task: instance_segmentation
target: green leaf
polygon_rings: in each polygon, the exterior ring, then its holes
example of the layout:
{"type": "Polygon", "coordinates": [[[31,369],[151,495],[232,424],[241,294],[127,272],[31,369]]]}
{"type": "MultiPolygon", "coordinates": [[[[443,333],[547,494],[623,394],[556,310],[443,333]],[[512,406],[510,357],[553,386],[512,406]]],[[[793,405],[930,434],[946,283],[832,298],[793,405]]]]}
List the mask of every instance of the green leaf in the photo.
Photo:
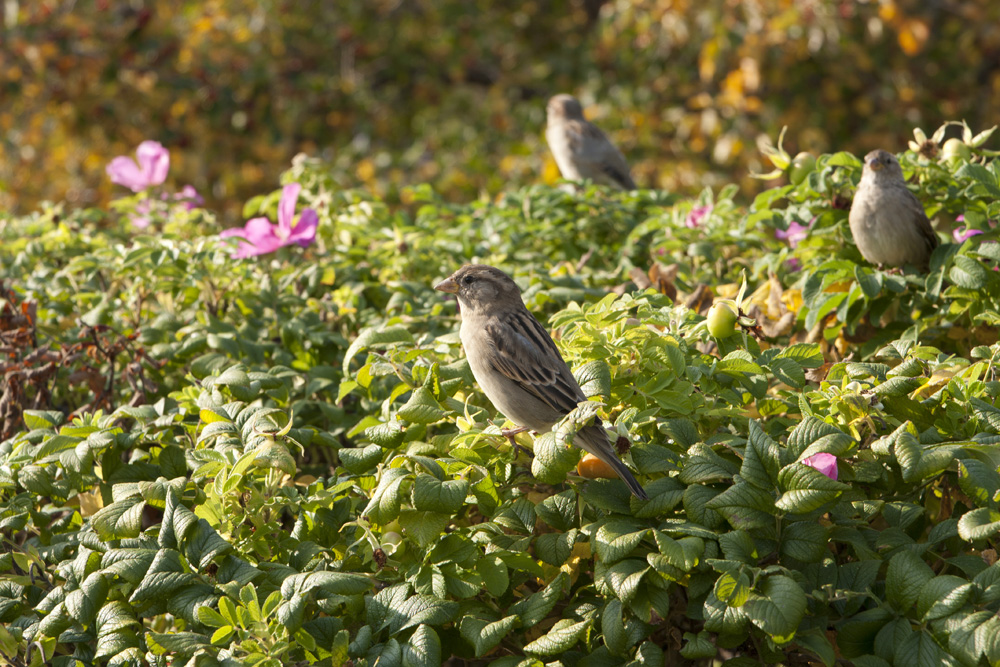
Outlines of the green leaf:
{"type": "Polygon", "coordinates": [[[420,624],[416,629],[408,641],[402,648],[402,661],[403,667],[436,667],[442,664],[442,651],[440,639],[435,631],[427,625],[420,624]]]}
{"type": "Polygon", "coordinates": [[[837,657],[836,652],[826,635],[818,629],[812,629],[797,633],[795,640],[798,645],[808,650],[820,658],[825,667],[832,667],[837,661],[837,657]]]}
{"type": "Polygon", "coordinates": [[[971,290],[980,290],[986,287],[993,279],[987,269],[979,262],[965,255],[956,255],[954,259],[954,264],[949,273],[950,280],[960,287],[971,290]]]}
{"type": "Polygon", "coordinates": [[[954,575],[940,575],[929,580],[924,585],[917,600],[917,613],[926,622],[949,616],[963,606],[969,598],[973,590],[973,585],[966,580],[954,575]]]}
{"type": "Polygon", "coordinates": [[[684,484],[701,484],[720,480],[729,479],[739,470],[739,465],[721,456],[708,446],[701,444],[695,444],[687,451],[688,457],[677,479],[684,484]]]}
{"type": "Polygon", "coordinates": [[[886,576],[886,598],[901,614],[909,609],[917,600],[923,587],[934,577],[933,571],[921,558],[911,551],[905,550],[899,552],[890,560],[886,576]]]}
{"type": "Polygon", "coordinates": [[[635,530],[636,525],[630,521],[620,520],[613,520],[603,525],[597,532],[594,538],[594,546],[597,556],[608,565],[626,557],[642,540],[648,534],[648,529],[635,530]]]}
{"type": "Polygon", "coordinates": [[[385,525],[396,519],[399,515],[403,497],[402,486],[405,481],[409,479],[409,472],[403,468],[385,468],[382,472],[380,481],[369,502],[362,512],[362,516],[367,516],[371,522],[380,525],[385,525]]]}
{"type": "Polygon", "coordinates": [[[281,594],[285,601],[297,596],[301,596],[317,589],[321,590],[327,594],[340,596],[355,595],[371,590],[374,585],[372,579],[365,575],[342,572],[321,571],[315,572],[296,574],[286,577],[281,584],[281,594]]]}
{"type": "Polygon", "coordinates": [[[855,279],[860,286],[866,298],[870,300],[875,299],[880,293],[882,286],[881,274],[861,265],[856,265],[854,271],[855,279]]]}
{"type": "Polygon", "coordinates": [[[398,410],[397,414],[400,418],[413,423],[422,424],[430,424],[441,420],[447,414],[441,407],[428,386],[421,386],[414,390],[409,400],[398,410]]]}
{"type": "Polygon", "coordinates": [[[766,577],[761,588],[761,594],[752,594],[743,607],[748,618],[775,641],[779,645],[787,643],[793,639],[798,628],[805,615],[807,599],[804,591],[792,578],[782,575],[766,577]]]}
{"type": "Polygon", "coordinates": [[[415,480],[412,491],[412,500],[414,507],[418,510],[452,514],[458,511],[465,502],[469,487],[468,481],[463,479],[455,480],[440,481],[432,475],[418,474],[415,480]]]}
{"type": "Polygon", "coordinates": [[[672,477],[662,477],[644,486],[649,498],[646,502],[634,498],[630,501],[636,508],[633,514],[636,518],[651,518],[663,516],[669,512],[684,499],[685,486],[672,477]]]}
{"type": "Polygon", "coordinates": [[[535,456],[531,463],[532,476],[540,482],[548,484],[558,484],[565,481],[567,474],[576,467],[582,453],[581,449],[559,442],[554,432],[549,432],[534,438],[534,452],[535,456]]]}
{"type": "Polygon", "coordinates": [[[1000,476],[994,466],[989,466],[976,459],[963,459],[958,461],[958,480],[961,490],[974,501],[978,506],[993,509],[1000,509],[1000,504],[997,497],[997,492],[1000,488],[1000,476]]]}
{"type": "Polygon", "coordinates": [[[260,468],[270,468],[278,470],[292,476],[296,471],[296,462],[285,444],[274,442],[270,442],[255,449],[253,459],[254,465],[260,468]]]}
{"type": "Polygon", "coordinates": [[[472,616],[464,616],[460,622],[460,631],[463,637],[474,646],[476,657],[481,657],[489,653],[497,647],[519,620],[517,616],[511,615],[494,622],[489,622],[483,619],[472,616]]]}
{"type": "Polygon", "coordinates": [[[784,348],[777,354],[776,359],[781,359],[785,358],[792,359],[805,368],[819,368],[824,362],[823,355],[819,345],[814,343],[795,343],[784,348]]]}
{"type": "Polygon", "coordinates": [[[825,526],[811,522],[794,522],[786,525],[781,535],[780,552],[781,558],[791,558],[804,563],[818,563],[828,551],[829,531],[825,526]]]}
{"type": "Polygon", "coordinates": [[[586,398],[598,397],[605,401],[611,400],[611,373],[610,368],[604,360],[593,360],[580,367],[573,373],[586,398]]]}
{"type": "Polygon", "coordinates": [[[93,572],[85,579],[78,589],[67,594],[65,600],[65,608],[74,621],[87,628],[95,620],[98,611],[104,603],[109,591],[109,585],[105,575],[100,572],[93,572]]]}
{"type": "Polygon", "coordinates": [[[94,529],[103,540],[137,537],[141,530],[142,513],[145,503],[141,497],[131,497],[111,504],[103,508],[93,515],[90,522],[94,529]]]}
{"type": "Polygon", "coordinates": [[[524,652],[546,656],[563,654],[579,642],[590,626],[590,620],[579,621],[575,623],[570,619],[561,619],[547,633],[524,647],[524,652]]]}
{"type": "Polygon", "coordinates": [[[751,594],[751,582],[746,573],[741,570],[734,570],[721,573],[714,585],[713,592],[716,597],[730,607],[739,608],[746,604],[751,594]]]}
{"type": "Polygon", "coordinates": [[[711,639],[711,636],[708,632],[702,631],[695,635],[689,632],[685,632],[683,636],[685,644],[680,650],[681,655],[685,658],[692,661],[703,659],[715,658],[718,649],[711,639]]]}
{"type": "Polygon", "coordinates": [[[774,358],[774,360],[767,366],[777,380],[795,389],[799,389],[803,387],[805,383],[805,374],[802,365],[793,359],[785,357],[774,358]]]}
{"type": "Polygon", "coordinates": [[[382,458],[383,452],[382,448],[375,444],[371,444],[363,448],[341,448],[337,453],[341,464],[350,472],[358,475],[370,472],[374,467],[382,458]]]}
{"type": "Polygon", "coordinates": [[[747,530],[766,526],[772,524],[775,507],[774,495],[742,480],[738,482],[707,502],[704,507],[717,511],[725,517],[734,528],[747,530]]]}
{"type": "Polygon", "coordinates": [[[404,326],[379,326],[364,329],[351,344],[344,356],[342,370],[345,377],[351,375],[349,370],[351,362],[358,353],[365,349],[383,349],[393,347],[399,344],[413,344],[413,337],[408,328],[404,326]]]}
{"type": "Polygon", "coordinates": [[[452,520],[452,515],[428,511],[404,510],[399,513],[399,521],[406,535],[412,537],[421,548],[425,548],[437,542],[445,528],[452,520]]]}
{"type": "Polygon", "coordinates": [[[530,627],[538,623],[548,615],[562,595],[564,586],[569,576],[565,572],[561,572],[546,587],[528,597],[520,600],[509,608],[510,613],[520,618],[524,627],[530,627]]]}
{"type": "Polygon", "coordinates": [[[764,375],[764,370],[760,365],[754,362],[748,353],[743,350],[736,350],[730,353],[716,364],[716,372],[721,372],[733,374],[745,374],[764,375]]]}
{"type": "Polygon", "coordinates": [[[1000,511],[989,508],[977,508],[963,515],[959,521],[958,529],[960,537],[964,540],[969,541],[983,540],[988,539],[1000,532],[1000,511]]]}
{"type": "Polygon", "coordinates": [[[388,630],[391,635],[411,627],[422,624],[437,626],[452,622],[458,614],[459,608],[458,603],[444,600],[429,595],[413,595],[397,607],[392,607],[388,626],[388,630]]]}
{"type": "Polygon", "coordinates": [[[559,567],[563,565],[570,557],[579,532],[574,528],[565,533],[544,533],[535,538],[535,554],[538,559],[550,565],[559,567]]]}
{"type": "Polygon", "coordinates": [[[831,503],[849,488],[846,484],[833,480],[811,467],[800,463],[793,463],[781,469],[778,476],[778,483],[783,492],[774,505],[780,510],[798,514],[810,512],[831,503]]]}
{"type": "Polygon", "coordinates": [[[571,489],[544,499],[535,506],[537,515],[550,526],[557,530],[566,531],[576,523],[576,495],[571,489]]]}
{"type": "Polygon", "coordinates": [[[482,578],[488,592],[495,597],[501,597],[506,591],[510,582],[507,566],[502,559],[494,554],[489,554],[477,560],[475,566],[476,570],[482,578]]]}
{"type": "Polygon", "coordinates": [[[381,423],[365,429],[364,434],[373,443],[387,449],[394,449],[403,443],[405,433],[398,422],[395,421],[391,422],[381,423]]]}
{"type": "Polygon", "coordinates": [[[777,444],[765,433],[756,420],[751,420],[749,427],[749,436],[747,444],[744,450],[744,459],[739,474],[747,481],[761,489],[769,492],[774,490],[776,483],[780,464],[777,444]]]}

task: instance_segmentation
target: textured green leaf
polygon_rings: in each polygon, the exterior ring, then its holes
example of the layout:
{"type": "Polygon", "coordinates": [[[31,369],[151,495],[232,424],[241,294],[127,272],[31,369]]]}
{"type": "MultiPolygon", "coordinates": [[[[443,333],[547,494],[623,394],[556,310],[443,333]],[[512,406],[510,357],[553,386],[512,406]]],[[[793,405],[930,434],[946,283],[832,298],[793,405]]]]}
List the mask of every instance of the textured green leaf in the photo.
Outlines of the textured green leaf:
{"type": "Polygon", "coordinates": [[[494,622],[489,622],[483,619],[472,616],[464,616],[460,622],[460,631],[463,637],[474,646],[477,657],[481,657],[489,653],[497,647],[519,620],[517,616],[511,615],[494,622]]]}
{"type": "Polygon", "coordinates": [[[442,651],[440,639],[435,631],[428,626],[423,624],[418,626],[406,644],[402,645],[402,661],[403,667],[437,667],[442,664],[442,651]]]}
{"type": "Polygon", "coordinates": [[[720,494],[706,503],[704,507],[717,511],[724,516],[735,529],[751,529],[757,527],[762,527],[773,523],[773,514],[775,510],[775,503],[773,494],[758,488],[751,484],[741,480],[720,494]]]}
{"type": "Polygon", "coordinates": [[[998,502],[998,492],[1000,492],[1000,476],[994,466],[988,466],[977,459],[963,459],[958,462],[958,476],[959,486],[965,494],[975,501],[978,506],[993,509],[1000,509],[1000,502],[998,502]]]}
{"type": "Polygon", "coordinates": [[[635,530],[636,526],[632,521],[616,520],[604,524],[596,533],[594,539],[594,546],[597,556],[608,565],[626,557],[642,540],[647,534],[649,530],[635,530]]]}
{"type": "Polygon", "coordinates": [[[561,572],[555,579],[544,588],[528,597],[522,599],[509,608],[510,613],[520,618],[524,627],[530,627],[538,623],[548,615],[562,595],[563,588],[569,576],[565,572],[561,572]]]}
{"type": "Polygon", "coordinates": [[[1000,511],[988,508],[978,508],[963,515],[959,521],[958,530],[962,539],[969,541],[988,539],[1000,532],[1000,511]]]}
{"type": "Polygon", "coordinates": [[[792,578],[782,575],[767,577],[761,587],[761,593],[751,595],[744,606],[747,617],[778,644],[787,643],[793,639],[801,621],[805,615],[807,599],[804,591],[792,578]]]}
{"type": "Polygon", "coordinates": [[[849,488],[846,484],[833,480],[811,467],[800,463],[794,463],[784,467],[779,473],[778,480],[783,492],[774,505],[782,511],[800,514],[810,512],[836,500],[841,494],[849,488]]]}
{"type": "Polygon", "coordinates": [[[105,540],[119,539],[138,536],[141,530],[142,511],[145,505],[144,501],[137,496],[116,502],[101,509],[91,518],[91,524],[96,532],[105,540]]]}
{"type": "Polygon", "coordinates": [[[387,468],[382,471],[380,481],[362,515],[367,517],[374,524],[385,525],[399,517],[403,497],[402,484],[409,479],[409,472],[402,468],[387,468]]]}
{"type": "Polygon", "coordinates": [[[579,642],[590,626],[590,621],[586,620],[574,623],[571,619],[561,619],[547,633],[524,647],[525,652],[529,653],[546,656],[563,654],[579,642]]]}
{"type": "Polygon", "coordinates": [[[929,621],[945,617],[953,613],[962,607],[969,598],[973,590],[972,584],[960,577],[952,575],[939,575],[926,582],[920,592],[917,602],[917,612],[925,621],[929,621]]]}
{"type": "Polygon", "coordinates": [[[420,474],[415,479],[412,492],[412,499],[414,506],[417,510],[445,513],[455,513],[462,507],[465,501],[469,486],[468,481],[463,479],[455,480],[440,481],[432,475],[420,474]]]}
{"type": "Polygon", "coordinates": [[[611,372],[607,363],[602,360],[593,360],[576,369],[574,376],[586,397],[598,397],[605,401],[610,400],[611,388],[611,372]]]}
{"type": "Polygon", "coordinates": [[[781,536],[780,551],[782,558],[791,558],[804,563],[816,563],[828,552],[829,531],[826,527],[817,523],[807,522],[794,522],[787,525],[784,529],[781,536]]]}
{"type": "Polygon", "coordinates": [[[414,390],[409,400],[397,412],[399,418],[417,424],[430,424],[441,420],[446,413],[438,402],[429,388],[424,385],[414,390]]]}
{"type": "Polygon", "coordinates": [[[933,571],[922,559],[911,551],[900,551],[890,560],[886,576],[886,593],[888,601],[900,612],[904,612],[915,603],[922,589],[934,576],[933,571]]]}

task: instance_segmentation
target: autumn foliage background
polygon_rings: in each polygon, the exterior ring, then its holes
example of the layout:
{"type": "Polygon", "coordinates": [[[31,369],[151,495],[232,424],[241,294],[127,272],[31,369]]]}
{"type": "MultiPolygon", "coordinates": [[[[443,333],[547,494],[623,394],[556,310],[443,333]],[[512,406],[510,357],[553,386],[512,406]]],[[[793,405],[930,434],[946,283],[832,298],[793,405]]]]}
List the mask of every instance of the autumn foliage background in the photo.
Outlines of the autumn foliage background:
{"type": "Polygon", "coordinates": [[[1000,5],[990,0],[925,2],[654,0],[639,2],[540,0],[513,4],[465,0],[246,3],[229,0],[140,2],[15,1],[4,4],[0,73],[0,210],[24,214],[44,200],[65,201],[72,207],[105,205],[115,192],[103,169],[112,157],[129,153],[144,139],[157,139],[172,151],[171,185],[191,183],[230,224],[238,223],[241,202],[271,188],[294,154],[303,151],[334,164],[343,186],[362,186],[394,202],[405,185],[430,182],[447,198],[461,200],[513,186],[557,180],[557,172],[543,141],[544,99],[556,92],[574,92],[630,158],[639,185],[689,193],[735,181],[749,194],[761,189],[748,173],[765,170],[755,144],[787,124],[789,152],[904,150],[912,127],[937,127],[944,119],[965,119],[973,127],[990,127],[1000,108],[1000,5]]]}

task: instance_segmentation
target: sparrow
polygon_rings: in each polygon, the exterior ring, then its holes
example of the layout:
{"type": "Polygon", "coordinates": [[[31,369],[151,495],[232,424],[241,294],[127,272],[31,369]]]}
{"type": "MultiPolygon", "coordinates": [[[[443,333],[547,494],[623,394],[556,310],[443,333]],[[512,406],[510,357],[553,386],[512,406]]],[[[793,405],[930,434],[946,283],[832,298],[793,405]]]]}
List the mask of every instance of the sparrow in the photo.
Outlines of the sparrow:
{"type": "Polygon", "coordinates": [[[584,118],[582,108],[578,100],[566,93],[551,97],[547,106],[547,127],[545,136],[563,178],[570,180],[590,179],[595,182],[633,191],[637,187],[630,175],[629,166],[621,152],[616,148],[602,131],[584,118]]]}
{"type": "MultiPolygon", "coordinates": [[[[541,433],[548,432],[555,423],[587,399],[549,334],[524,305],[519,288],[507,274],[494,267],[486,265],[465,265],[434,288],[458,296],[461,318],[460,337],[473,374],[483,391],[497,409],[521,428],[508,433],[532,430],[541,433]]],[[[636,497],[645,500],[648,496],[620,459],[599,419],[578,431],[573,444],[596,456],[613,468],[636,497]]]]}
{"type": "Polygon", "coordinates": [[[849,213],[849,223],[853,237],[863,257],[869,262],[881,266],[900,267],[908,263],[926,271],[933,251],[940,243],[923,208],[916,196],[908,189],[898,160],[886,150],[874,150],[866,155],[863,173],[849,213]]]}

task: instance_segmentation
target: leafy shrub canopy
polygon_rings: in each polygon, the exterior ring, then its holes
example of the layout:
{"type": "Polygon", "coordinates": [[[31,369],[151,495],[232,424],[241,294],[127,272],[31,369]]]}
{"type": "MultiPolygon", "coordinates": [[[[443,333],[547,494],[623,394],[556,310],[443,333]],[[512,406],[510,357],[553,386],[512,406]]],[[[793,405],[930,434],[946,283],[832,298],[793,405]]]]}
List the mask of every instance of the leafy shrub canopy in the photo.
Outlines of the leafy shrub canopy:
{"type": "MultiPolygon", "coordinates": [[[[301,201],[319,217],[313,244],[237,261],[210,213],[177,205],[141,234],[130,231],[127,199],[114,212],[50,207],[0,225],[0,344],[4,350],[0,448],[0,652],[26,664],[300,664],[437,665],[450,655],[494,665],[669,665],[731,659],[730,664],[996,664],[1000,587],[995,545],[1000,526],[1000,387],[993,364],[1000,354],[1000,252],[992,222],[1000,218],[1000,166],[975,147],[972,161],[940,162],[909,152],[900,160],[941,236],[961,238],[936,250],[929,273],[883,272],[863,263],[849,236],[846,206],[862,165],[850,154],[821,155],[800,182],[767,190],[746,207],[735,204],[731,187],[687,201],[658,191],[560,190],[541,185],[466,204],[444,203],[428,185],[412,189],[409,209],[336,187],[323,163],[299,157],[283,180],[302,184],[301,201]],[[511,445],[499,434],[503,421],[475,386],[458,341],[456,309],[431,286],[467,260],[495,264],[514,274],[529,308],[547,323],[599,416],[630,443],[628,459],[651,497],[639,502],[619,480],[586,479],[575,473],[580,450],[565,445],[593,411],[580,410],[547,434],[511,445]],[[715,294],[740,308],[739,334],[714,340],[703,317],[715,294]]],[[[247,202],[243,214],[277,220],[281,190],[247,202]]]]}

